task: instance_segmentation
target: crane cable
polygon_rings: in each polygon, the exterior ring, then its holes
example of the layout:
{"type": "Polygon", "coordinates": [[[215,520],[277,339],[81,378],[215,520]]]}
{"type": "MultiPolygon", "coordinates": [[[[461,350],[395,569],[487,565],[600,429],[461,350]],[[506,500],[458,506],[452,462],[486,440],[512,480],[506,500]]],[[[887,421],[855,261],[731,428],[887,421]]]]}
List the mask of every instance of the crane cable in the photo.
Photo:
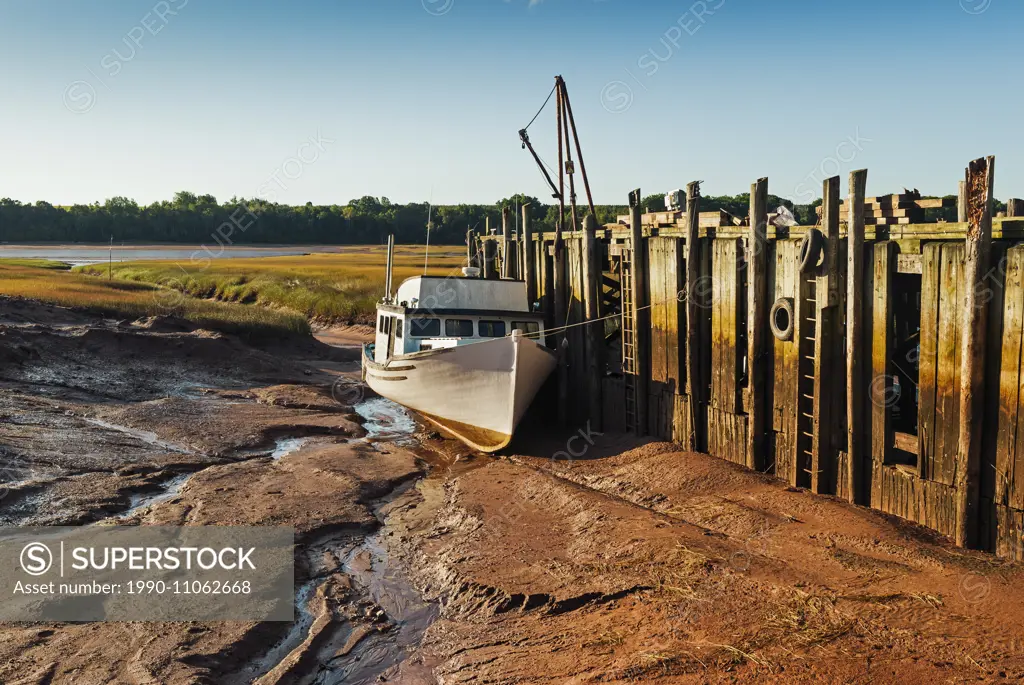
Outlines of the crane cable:
{"type": "Polygon", "coordinates": [[[537,119],[546,107],[547,106],[557,87],[557,82],[547,97],[543,104],[528,125],[521,130],[528,130],[537,119]]]}

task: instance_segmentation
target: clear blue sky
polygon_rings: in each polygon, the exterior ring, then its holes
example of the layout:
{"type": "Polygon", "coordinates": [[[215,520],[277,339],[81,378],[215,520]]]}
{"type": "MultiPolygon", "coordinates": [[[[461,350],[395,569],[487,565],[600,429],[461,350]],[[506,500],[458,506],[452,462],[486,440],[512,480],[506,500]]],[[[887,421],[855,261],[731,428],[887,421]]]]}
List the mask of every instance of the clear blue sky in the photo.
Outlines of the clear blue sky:
{"type": "MultiPolygon", "coordinates": [[[[197,0],[86,2],[75,0],[0,0],[0,54],[4,67],[0,128],[0,197],[68,204],[125,195],[147,204],[184,189],[219,197],[269,195],[282,203],[342,203],[364,194],[386,196],[395,201],[492,202],[517,191],[544,197],[543,180],[516,138],[562,73],[568,83],[597,203],[623,203],[630,188],[658,193],[703,179],[705,194],[742,193],[756,177],[768,175],[770,192],[804,202],[819,195],[822,176],[848,171],[869,167],[869,195],[915,186],[927,193],[953,193],[969,159],[997,154],[996,195],[1024,196],[1024,89],[1022,85],[1024,4],[1018,0],[711,0],[682,2],[621,0],[347,0],[312,2],[197,0]]],[[[541,153],[554,165],[554,110],[550,107],[530,131],[541,153]]]]}

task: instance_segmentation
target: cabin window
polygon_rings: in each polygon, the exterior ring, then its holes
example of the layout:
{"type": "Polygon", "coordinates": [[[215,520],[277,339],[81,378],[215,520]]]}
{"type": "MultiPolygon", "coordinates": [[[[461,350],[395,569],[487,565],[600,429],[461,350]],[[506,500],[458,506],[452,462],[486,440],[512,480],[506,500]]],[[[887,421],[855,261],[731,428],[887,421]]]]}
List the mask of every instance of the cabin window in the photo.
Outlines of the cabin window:
{"type": "Polygon", "coordinates": [[[396,332],[395,336],[399,338],[403,337],[403,319],[396,319],[395,326],[396,332]]]}
{"type": "Polygon", "coordinates": [[[473,337],[473,321],[466,319],[445,319],[445,335],[448,337],[473,337]]]}
{"type": "Polygon", "coordinates": [[[414,319],[410,319],[410,332],[412,337],[436,337],[440,336],[441,328],[439,319],[414,319]]]}
{"type": "Polygon", "coordinates": [[[540,323],[536,321],[531,321],[527,322],[513,322],[512,327],[515,329],[521,330],[526,335],[536,334],[540,332],[540,323]]]}
{"type": "Polygon", "coordinates": [[[382,315],[379,318],[379,322],[378,331],[381,333],[385,333],[385,321],[386,317],[382,315]]]}
{"type": "Polygon", "coordinates": [[[498,338],[506,336],[506,321],[487,321],[481,320],[479,323],[479,333],[480,337],[489,338],[498,338]]]}

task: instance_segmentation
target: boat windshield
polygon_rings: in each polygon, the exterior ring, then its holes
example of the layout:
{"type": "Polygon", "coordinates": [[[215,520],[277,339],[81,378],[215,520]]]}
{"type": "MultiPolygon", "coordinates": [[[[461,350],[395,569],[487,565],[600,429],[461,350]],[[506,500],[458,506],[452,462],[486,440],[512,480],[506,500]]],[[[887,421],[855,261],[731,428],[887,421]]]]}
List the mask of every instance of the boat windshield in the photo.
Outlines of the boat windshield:
{"type": "Polygon", "coordinates": [[[445,335],[449,337],[473,337],[473,321],[469,319],[446,319],[445,324],[445,335]]]}
{"type": "Polygon", "coordinates": [[[410,335],[413,337],[436,337],[440,336],[441,328],[440,323],[440,319],[426,319],[414,318],[409,320],[410,326],[410,335]]]}

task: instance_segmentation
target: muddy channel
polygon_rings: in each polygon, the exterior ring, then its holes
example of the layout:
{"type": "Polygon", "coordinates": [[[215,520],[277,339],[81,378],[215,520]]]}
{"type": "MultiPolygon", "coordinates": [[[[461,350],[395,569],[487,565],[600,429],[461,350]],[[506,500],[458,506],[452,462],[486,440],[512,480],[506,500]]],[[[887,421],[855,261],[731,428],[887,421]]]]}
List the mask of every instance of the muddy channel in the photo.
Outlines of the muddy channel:
{"type": "Polygon", "coordinates": [[[421,426],[399,406],[371,395],[358,384],[357,350],[334,348],[312,341],[263,349],[163,318],[119,323],[26,302],[0,301],[0,525],[294,525],[297,531],[295,620],[292,624],[160,625],[144,648],[128,650],[140,637],[119,624],[29,626],[12,624],[0,626],[0,682],[217,682],[372,683],[395,675],[432,683],[431,668],[418,654],[424,634],[438,615],[438,603],[422,598],[408,572],[410,536],[430,518],[422,491],[441,488],[441,481],[428,475],[435,466],[447,468],[444,455],[420,447],[421,426]]]}

